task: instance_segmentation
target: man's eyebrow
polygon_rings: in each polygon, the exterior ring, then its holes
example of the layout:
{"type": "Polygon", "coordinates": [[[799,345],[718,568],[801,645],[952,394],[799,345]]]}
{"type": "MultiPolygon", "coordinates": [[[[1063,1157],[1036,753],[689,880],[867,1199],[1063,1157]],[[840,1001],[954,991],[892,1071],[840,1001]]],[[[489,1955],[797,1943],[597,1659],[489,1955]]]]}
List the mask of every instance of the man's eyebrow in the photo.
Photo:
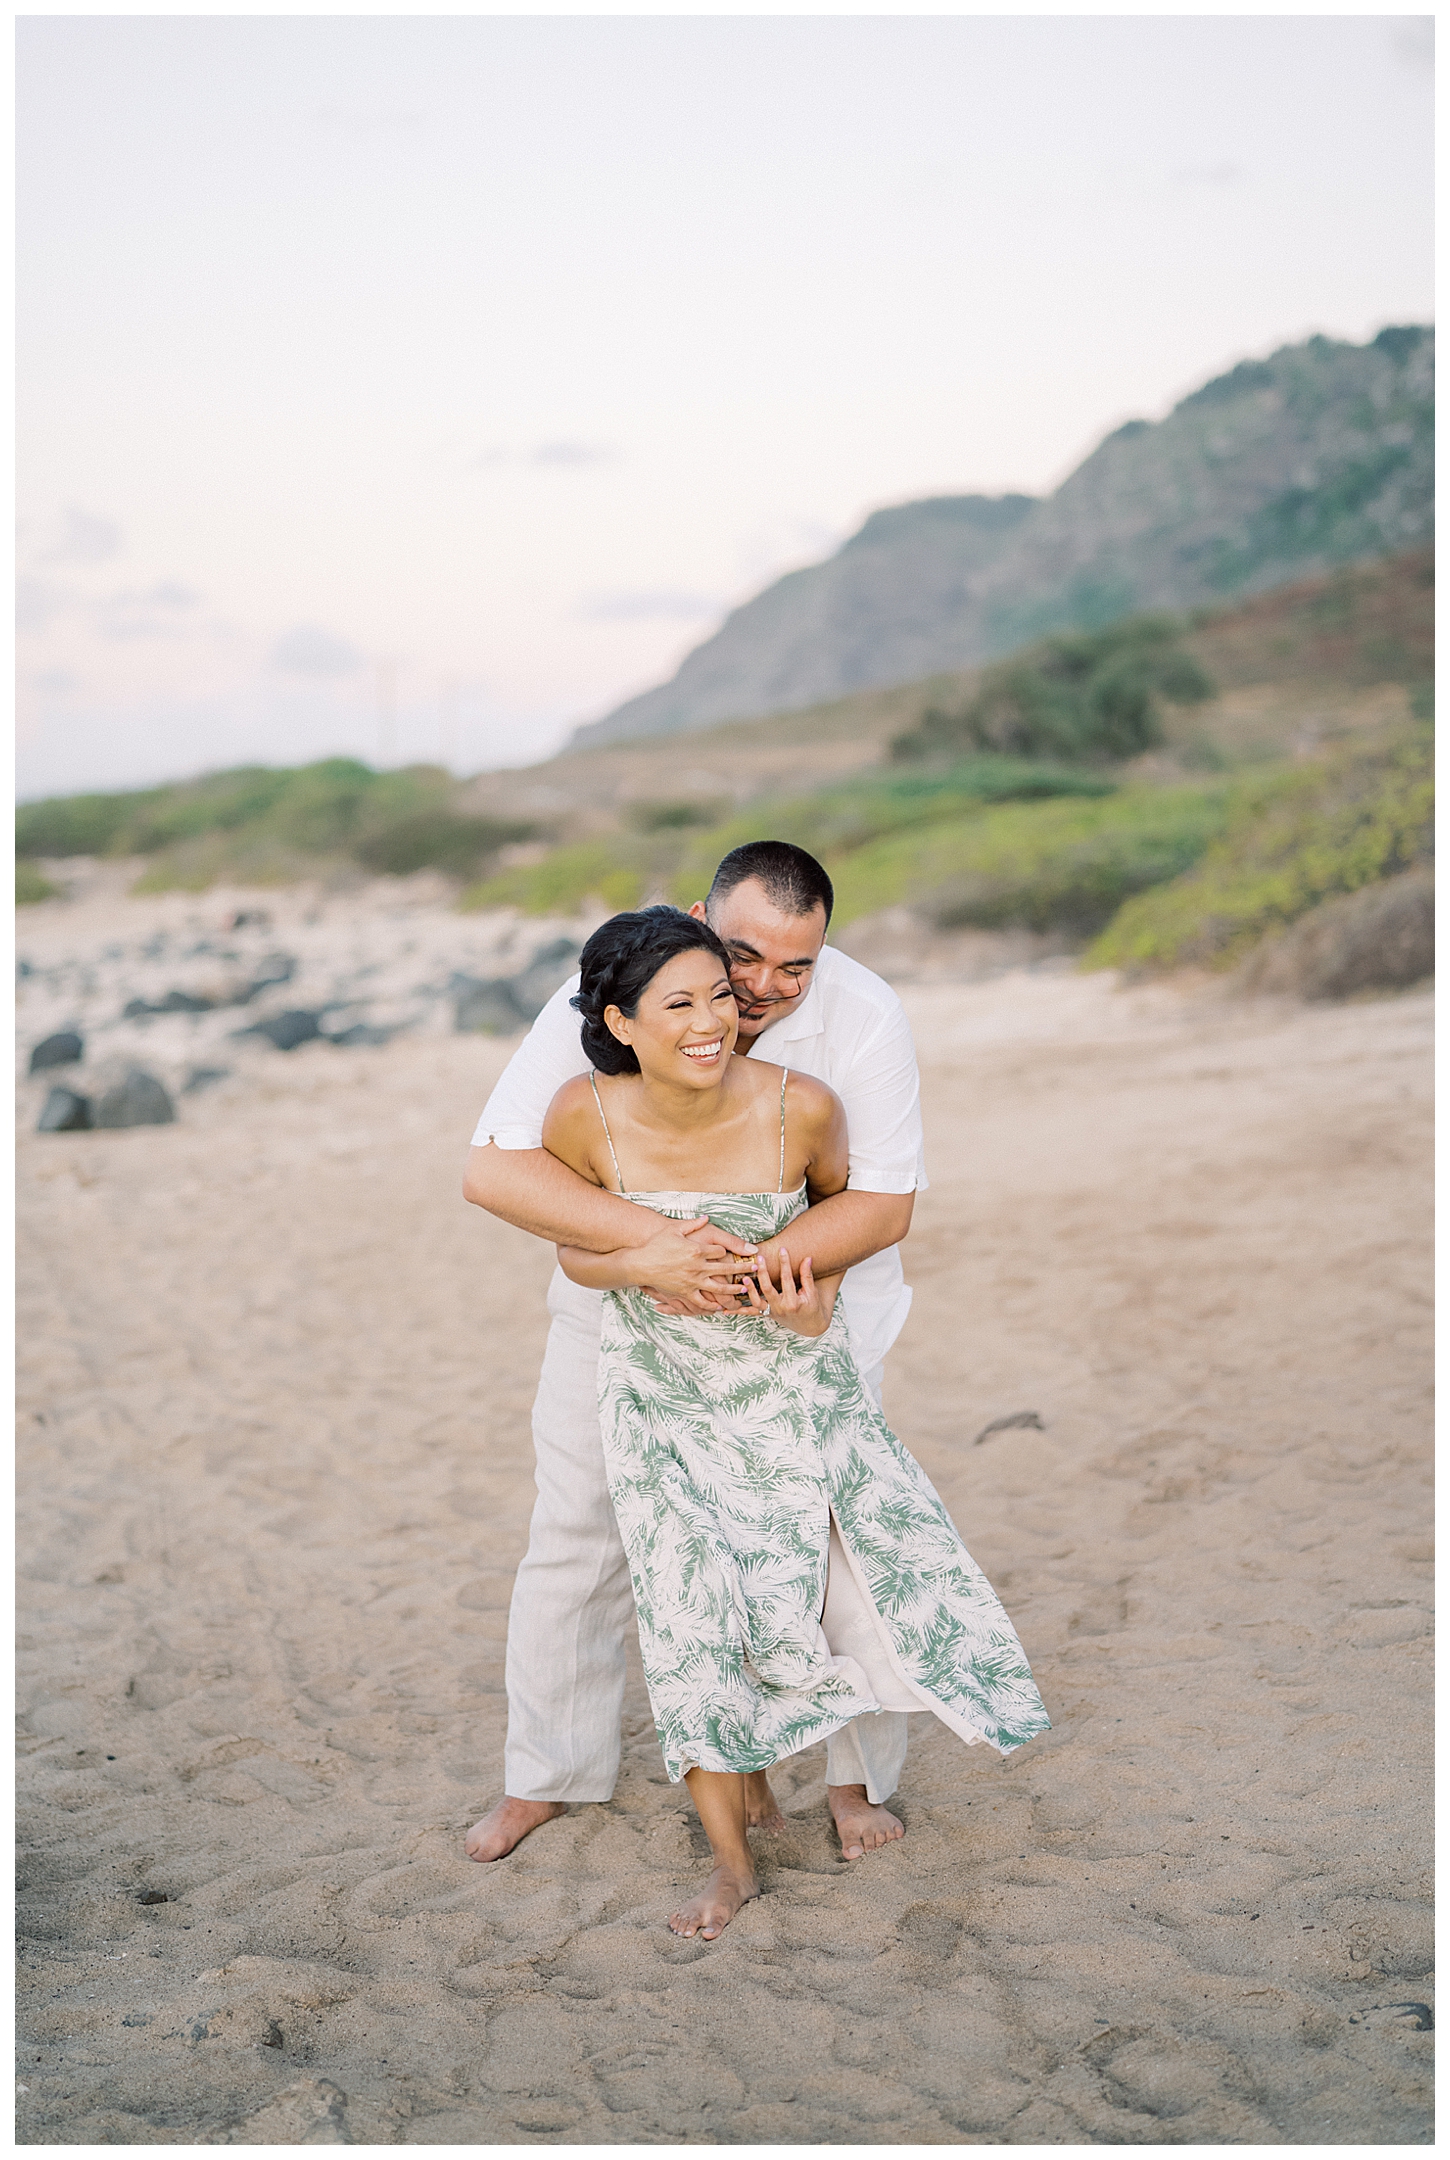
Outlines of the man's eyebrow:
{"type": "MultiPolygon", "coordinates": [[[[733,952],[755,959],[760,959],[764,956],[755,948],[742,940],[733,938],[725,941],[733,952]]],[[[782,968],[813,966],[819,955],[793,957],[775,964],[782,968]]]]}

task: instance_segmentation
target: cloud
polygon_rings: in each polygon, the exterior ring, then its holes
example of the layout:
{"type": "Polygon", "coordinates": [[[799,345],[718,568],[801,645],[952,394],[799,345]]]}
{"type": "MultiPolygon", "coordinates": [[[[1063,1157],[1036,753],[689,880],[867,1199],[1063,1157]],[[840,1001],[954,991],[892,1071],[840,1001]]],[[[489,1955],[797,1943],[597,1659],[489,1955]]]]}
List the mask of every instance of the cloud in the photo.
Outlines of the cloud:
{"type": "Polygon", "coordinates": [[[591,596],[582,602],[576,612],[581,619],[606,622],[697,621],[719,615],[726,605],[715,596],[682,590],[641,590],[591,596]]]}
{"type": "Polygon", "coordinates": [[[1230,161],[1222,160],[1215,162],[1178,169],[1172,176],[1175,183],[1181,186],[1202,186],[1216,188],[1235,185],[1246,177],[1243,168],[1230,161]]]}
{"type": "Polygon", "coordinates": [[[605,446],[584,442],[562,440],[537,444],[528,454],[525,462],[534,467],[583,467],[612,462],[616,452],[605,446]]]}
{"type": "Polygon", "coordinates": [[[619,453],[607,445],[567,439],[559,439],[538,443],[523,451],[513,451],[497,446],[481,451],[466,462],[468,470],[493,470],[511,466],[534,470],[559,470],[582,469],[614,462],[619,453]]]}
{"type": "Polygon", "coordinates": [[[86,608],[100,633],[112,639],[173,638],[191,635],[192,626],[178,620],[198,604],[201,595],[177,581],[164,581],[144,590],[123,590],[108,595],[86,608]]]}
{"type": "Polygon", "coordinates": [[[66,590],[53,582],[25,573],[16,580],[16,627],[20,632],[39,631],[69,604],[70,596],[66,590]]]}
{"type": "Polygon", "coordinates": [[[46,564],[89,565],[111,559],[122,550],[121,529],[113,521],[93,515],[74,505],[68,505],[61,518],[58,532],[38,559],[46,564]]]}
{"type": "Polygon", "coordinates": [[[352,672],[363,664],[363,655],[349,643],[316,626],[298,625],[284,633],[275,643],[269,657],[272,666],[285,672],[318,676],[334,676],[352,672]]]}
{"type": "Polygon", "coordinates": [[[1435,55],[1435,25],[1433,16],[1427,15],[1401,17],[1388,26],[1391,44],[1397,56],[1403,63],[1417,71],[1433,71],[1435,55]]]}
{"type": "Polygon", "coordinates": [[[20,631],[41,631],[58,616],[67,615],[86,629],[107,638],[170,637],[184,634],[178,619],[200,604],[201,594],[176,580],[164,580],[144,589],[124,589],[99,594],[84,586],[23,574],[17,579],[16,622],[20,631]]]}
{"type": "Polygon", "coordinates": [[[324,127],[367,140],[394,135],[413,135],[424,127],[427,117],[420,110],[403,108],[378,108],[368,111],[337,106],[330,106],[318,109],[316,119],[324,127]]]}

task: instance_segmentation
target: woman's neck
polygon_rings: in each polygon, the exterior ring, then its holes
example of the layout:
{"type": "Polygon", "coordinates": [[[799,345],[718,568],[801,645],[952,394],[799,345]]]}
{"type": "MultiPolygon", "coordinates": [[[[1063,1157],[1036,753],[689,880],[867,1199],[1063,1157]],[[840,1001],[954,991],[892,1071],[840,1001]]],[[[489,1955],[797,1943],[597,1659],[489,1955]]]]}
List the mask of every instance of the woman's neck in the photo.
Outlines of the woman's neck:
{"type": "Polygon", "coordinates": [[[635,1113],[643,1122],[685,1136],[696,1133],[709,1126],[720,1114],[726,1103],[730,1075],[728,1064],[717,1085],[705,1090],[683,1086],[640,1072],[640,1091],[635,1097],[635,1113]]]}

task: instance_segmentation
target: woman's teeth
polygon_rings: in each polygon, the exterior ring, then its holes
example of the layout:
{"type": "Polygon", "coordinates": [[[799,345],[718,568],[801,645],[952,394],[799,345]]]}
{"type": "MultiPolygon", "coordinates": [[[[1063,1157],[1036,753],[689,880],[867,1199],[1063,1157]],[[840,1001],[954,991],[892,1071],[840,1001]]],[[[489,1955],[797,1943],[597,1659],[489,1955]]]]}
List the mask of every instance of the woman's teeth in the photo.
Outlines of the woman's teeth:
{"type": "Polygon", "coordinates": [[[699,1046],[683,1046],[683,1054],[694,1062],[701,1063],[714,1062],[718,1057],[721,1045],[718,1040],[710,1044],[699,1046]]]}

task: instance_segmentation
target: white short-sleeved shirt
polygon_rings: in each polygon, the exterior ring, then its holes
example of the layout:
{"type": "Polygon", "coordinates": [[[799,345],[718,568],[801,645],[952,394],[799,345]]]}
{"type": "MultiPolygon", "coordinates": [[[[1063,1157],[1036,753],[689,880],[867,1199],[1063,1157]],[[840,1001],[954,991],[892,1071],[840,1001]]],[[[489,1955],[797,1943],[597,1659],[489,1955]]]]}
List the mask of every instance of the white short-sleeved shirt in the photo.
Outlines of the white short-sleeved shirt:
{"type": "MultiPolygon", "coordinates": [[[[834,947],[821,950],[809,987],[795,1005],[758,1037],[754,1056],[821,1079],[841,1097],[847,1117],[850,1189],[887,1194],[906,1194],[927,1187],[915,1049],[900,998],[878,976],[834,947]]],[[[589,1067],[581,1047],[579,1015],[568,1002],[579,988],[577,974],[555,993],[510,1061],[485,1106],[473,1142],[517,1150],[541,1147],[544,1116],[559,1087],[589,1067]]],[[[912,1297],[902,1275],[899,1248],[890,1247],[847,1271],[840,1292],[858,1355],[868,1367],[881,1359],[903,1325],[912,1297]]]]}

